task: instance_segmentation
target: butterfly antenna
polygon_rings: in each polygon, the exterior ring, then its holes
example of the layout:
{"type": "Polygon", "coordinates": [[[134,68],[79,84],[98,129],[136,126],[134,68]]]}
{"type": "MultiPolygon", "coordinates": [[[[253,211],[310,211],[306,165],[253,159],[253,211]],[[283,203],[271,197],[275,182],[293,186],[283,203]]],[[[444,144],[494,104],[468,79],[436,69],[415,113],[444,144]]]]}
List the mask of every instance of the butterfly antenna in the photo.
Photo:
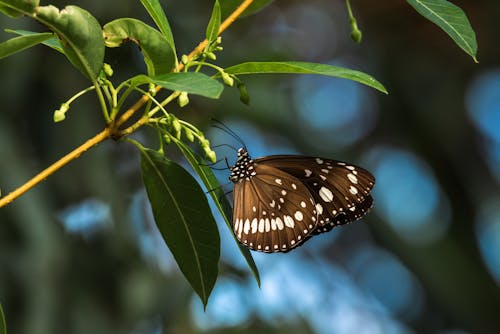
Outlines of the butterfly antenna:
{"type": "Polygon", "coordinates": [[[217,123],[217,125],[212,125],[216,128],[230,135],[235,139],[246,149],[246,146],[243,140],[232,130],[226,125],[222,122],[214,118],[210,119],[215,123],[217,123]]]}

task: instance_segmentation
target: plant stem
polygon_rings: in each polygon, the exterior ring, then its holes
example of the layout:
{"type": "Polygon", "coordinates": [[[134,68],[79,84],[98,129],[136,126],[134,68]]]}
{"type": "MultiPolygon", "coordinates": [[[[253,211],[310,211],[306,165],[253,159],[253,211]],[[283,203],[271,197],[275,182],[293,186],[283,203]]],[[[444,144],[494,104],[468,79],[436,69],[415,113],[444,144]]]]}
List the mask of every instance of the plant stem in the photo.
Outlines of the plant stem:
{"type": "Polygon", "coordinates": [[[83,144],[60,159],[35,176],[27,182],[7,195],[0,198],[0,208],[10,203],[14,200],[19,197],[39,183],[41,182],[61,168],[80,156],[89,149],[110,137],[111,133],[108,128],[106,128],[83,144]]]}

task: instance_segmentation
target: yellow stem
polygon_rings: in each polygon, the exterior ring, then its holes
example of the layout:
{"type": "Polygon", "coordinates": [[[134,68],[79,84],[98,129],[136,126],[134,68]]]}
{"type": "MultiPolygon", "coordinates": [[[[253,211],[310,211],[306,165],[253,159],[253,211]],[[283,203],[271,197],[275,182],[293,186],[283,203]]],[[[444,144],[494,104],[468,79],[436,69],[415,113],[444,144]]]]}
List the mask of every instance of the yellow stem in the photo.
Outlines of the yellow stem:
{"type": "Polygon", "coordinates": [[[111,133],[107,127],[105,129],[90,139],[80,146],[63,157],[35,176],[27,182],[7,195],[0,198],[0,208],[10,203],[14,200],[19,197],[39,183],[73,160],[77,158],[89,149],[110,137],[111,133]]]}

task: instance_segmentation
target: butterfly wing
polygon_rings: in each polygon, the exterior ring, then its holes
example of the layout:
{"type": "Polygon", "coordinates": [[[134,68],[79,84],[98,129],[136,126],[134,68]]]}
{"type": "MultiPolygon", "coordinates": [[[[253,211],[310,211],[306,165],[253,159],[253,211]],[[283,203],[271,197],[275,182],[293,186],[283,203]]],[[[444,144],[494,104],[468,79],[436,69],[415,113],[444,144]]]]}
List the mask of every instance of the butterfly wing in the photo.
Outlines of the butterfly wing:
{"type": "Polygon", "coordinates": [[[364,216],[372,206],[373,200],[370,193],[375,182],[373,175],[363,168],[340,161],[321,158],[285,155],[277,155],[255,159],[255,165],[264,165],[278,170],[298,179],[300,183],[304,184],[314,199],[317,212],[317,226],[312,234],[317,234],[329,231],[335,226],[352,222],[364,216]]]}
{"type": "Polygon", "coordinates": [[[248,178],[241,178],[234,186],[234,198],[233,227],[235,235],[241,243],[254,250],[266,252],[286,252],[303,243],[316,228],[317,217],[314,198],[309,192],[307,186],[294,176],[266,164],[254,164],[255,176],[248,178]]]}

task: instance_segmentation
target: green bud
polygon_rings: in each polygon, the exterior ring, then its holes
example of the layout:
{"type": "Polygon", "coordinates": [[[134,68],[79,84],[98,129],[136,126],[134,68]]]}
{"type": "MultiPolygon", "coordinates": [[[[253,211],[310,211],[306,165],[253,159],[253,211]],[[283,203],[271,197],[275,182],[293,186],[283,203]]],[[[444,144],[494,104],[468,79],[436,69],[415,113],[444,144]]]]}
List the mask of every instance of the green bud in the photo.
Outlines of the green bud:
{"type": "Polygon", "coordinates": [[[215,163],[217,159],[216,154],[213,150],[206,150],[205,153],[207,158],[210,162],[215,163]]]}
{"type": "Polygon", "coordinates": [[[56,110],[53,115],[53,119],[55,123],[60,122],[64,120],[66,112],[69,110],[70,106],[68,103],[62,103],[60,109],[56,110]]]}
{"type": "Polygon", "coordinates": [[[185,135],[187,140],[191,142],[194,142],[194,136],[193,132],[189,129],[185,127],[184,128],[185,135]]]}
{"type": "Polygon", "coordinates": [[[105,63],[104,63],[103,67],[103,71],[106,75],[107,77],[111,77],[113,74],[113,70],[111,66],[109,64],[105,63]]]}
{"type": "Polygon", "coordinates": [[[223,47],[221,46],[216,46],[214,49],[214,51],[223,51],[223,47]]]}
{"type": "Polygon", "coordinates": [[[240,95],[240,101],[247,105],[249,104],[250,100],[245,84],[241,82],[240,81],[237,85],[240,95]]]}
{"type": "Polygon", "coordinates": [[[172,127],[174,131],[174,136],[178,139],[180,140],[181,134],[182,125],[180,123],[177,118],[173,118],[172,121],[172,127]]]}
{"type": "Polygon", "coordinates": [[[171,140],[171,139],[170,135],[166,134],[163,136],[164,141],[166,144],[170,144],[171,140]]]}
{"type": "Polygon", "coordinates": [[[188,56],[184,54],[184,55],[181,56],[181,62],[185,65],[187,64],[189,60],[188,56]]]}
{"type": "Polygon", "coordinates": [[[223,71],[222,73],[221,71],[221,76],[223,80],[224,83],[229,86],[232,87],[234,83],[234,79],[227,73],[223,71]]]}
{"type": "Polygon", "coordinates": [[[200,144],[203,149],[203,150],[207,152],[209,149],[210,151],[210,144],[209,140],[205,139],[207,138],[201,137],[200,140],[200,144]]]}
{"type": "Polygon", "coordinates": [[[151,96],[155,96],[156,94],[155,86],[157,86],[153,83],[149,83],[148,88],[148,92],[151,96]]]}
{"type": "Polygon", "coordinates": [[[205,54],[207,58],[209,58],[211,60],[215,61],[217,57],[216,57],[215,53],[211,52],[206,52],[205,54]]]}
{"type": "Polygon", "coordinates": [[[357,43],[360,43],[362,39],[362,33],[360,29],[358,28],[356,20],[353,17],[350,21],[351,25],[351,31],[350,35],[351,39],[357,43]]]}
{"type": "Polygon", "coordinates": [[[188,94],[187,92],[181,92],[178,98],[178,103],[180,107],[184,107],[185,106],[189,103],[189,99],[188,94]]]}
{"type": "Polygon", "coordinates": [[[220,36],[218,36],[216,40],[216,44],[221,44],[222,42],[222,37],[220,36]]]}

